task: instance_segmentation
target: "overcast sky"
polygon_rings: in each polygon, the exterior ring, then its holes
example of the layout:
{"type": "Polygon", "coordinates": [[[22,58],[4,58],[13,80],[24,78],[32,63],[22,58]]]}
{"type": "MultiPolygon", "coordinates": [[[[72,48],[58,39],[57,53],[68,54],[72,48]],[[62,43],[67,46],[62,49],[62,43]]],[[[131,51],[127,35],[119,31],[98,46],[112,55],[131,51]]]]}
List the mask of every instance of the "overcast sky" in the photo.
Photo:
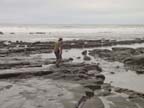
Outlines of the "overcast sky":
{"type": "Polygon", "coordinates": [[[144,24],[144,0],[0,0],[0,23],[7,23],[26,24],[144,24]]]}

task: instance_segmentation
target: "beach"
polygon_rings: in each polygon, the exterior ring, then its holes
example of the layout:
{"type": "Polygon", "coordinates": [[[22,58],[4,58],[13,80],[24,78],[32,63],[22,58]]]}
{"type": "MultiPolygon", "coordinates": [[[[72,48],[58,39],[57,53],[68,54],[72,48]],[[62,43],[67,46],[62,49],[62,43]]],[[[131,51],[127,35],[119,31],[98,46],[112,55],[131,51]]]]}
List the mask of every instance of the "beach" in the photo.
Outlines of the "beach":
{"type": "Polygon", "coordinates": [[[1,25],[0,28],[0,98],[0,104],[1,108],[64,108],[88,108],[88,106],[94,107],[93,106],[97,105],[97,108],[144,108],[144,87],[143,83],[144,79],[144,25],[12,25],[1,25]],[[55,57],[53,50],[54,43],[59,37],[63,38],[63,61],[58,69],[55,65],[55,57]]]}

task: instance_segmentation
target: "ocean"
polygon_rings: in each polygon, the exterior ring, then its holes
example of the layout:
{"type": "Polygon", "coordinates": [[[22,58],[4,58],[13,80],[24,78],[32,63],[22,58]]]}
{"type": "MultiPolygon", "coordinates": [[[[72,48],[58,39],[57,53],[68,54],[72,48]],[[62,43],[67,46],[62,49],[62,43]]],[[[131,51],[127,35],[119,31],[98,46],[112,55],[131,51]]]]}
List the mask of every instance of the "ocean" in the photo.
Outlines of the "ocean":
{"type": "Polygon", "coordinates": [[[6,25],[2,24],[4,25],[0,25],[0,32],[2,32],[5,34],[1,35],[0,36],[0,40],[20,41],[32,42],[41,41],[53,41],[60,37],[64,38],[64,40],[71,40],[86,39],[90,40],[97,39],[106,39],[119,40],[123,40],[139,38],[144,38],[144,25],[93,25],[79,25],[81,24],[73,25],[63,24],[55,25],[57,24],[49,25],[8,25],[8,24],[6,25]]]}

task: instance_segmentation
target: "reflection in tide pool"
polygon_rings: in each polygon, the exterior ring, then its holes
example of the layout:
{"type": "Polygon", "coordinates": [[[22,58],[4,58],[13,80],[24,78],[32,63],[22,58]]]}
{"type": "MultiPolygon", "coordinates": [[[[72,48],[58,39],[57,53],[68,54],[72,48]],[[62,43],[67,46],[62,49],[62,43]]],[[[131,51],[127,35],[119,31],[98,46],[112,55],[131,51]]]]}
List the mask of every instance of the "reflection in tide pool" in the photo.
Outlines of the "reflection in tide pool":
{"type": "Polygon", "coordinates": [[[112,85],[118,87],[125,88],[139,92],[140,92],[144,93],[144,83],[143,85],[144,79],[144,75],[139,75],[132,71],[127,71],[129,72],[125,72],[117,73],[112,75],[110,74],[106,74],[106,82],[108,82],[112,81],[112,85]]]}

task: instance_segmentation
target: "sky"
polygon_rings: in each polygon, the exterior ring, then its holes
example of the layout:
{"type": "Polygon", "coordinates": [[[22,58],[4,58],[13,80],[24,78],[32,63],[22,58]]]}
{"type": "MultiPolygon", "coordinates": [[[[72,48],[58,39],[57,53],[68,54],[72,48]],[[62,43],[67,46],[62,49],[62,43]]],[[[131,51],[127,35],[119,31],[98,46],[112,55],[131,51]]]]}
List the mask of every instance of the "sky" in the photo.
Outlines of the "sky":
{"type": "Polygon", "coordinates": [[[0,23],[3,24],[144,24],[144,0],[0,0],[0,23]]]}

